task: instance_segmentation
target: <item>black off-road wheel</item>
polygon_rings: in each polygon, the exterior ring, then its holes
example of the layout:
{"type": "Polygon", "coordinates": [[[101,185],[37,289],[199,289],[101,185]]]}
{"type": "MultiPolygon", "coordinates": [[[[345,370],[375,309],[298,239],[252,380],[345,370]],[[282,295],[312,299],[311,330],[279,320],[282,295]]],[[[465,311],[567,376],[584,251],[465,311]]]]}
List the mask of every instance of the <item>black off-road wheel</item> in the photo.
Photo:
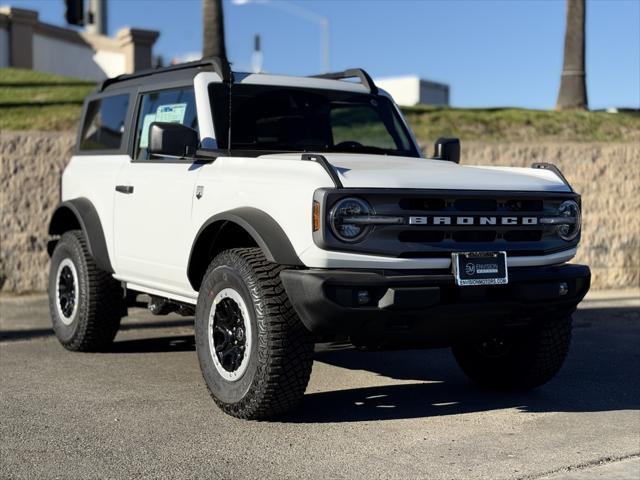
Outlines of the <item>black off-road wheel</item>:
{"type": "Polygon", "coordinates": [[[226,414],[245,419],[265,419],[285,413],[297,405],[303,396],[311,373],[313,358],[313,337],[300,321],[289,300],[279,278],[282,267],[267,261],[259,248],[239,248],[224,251],[213,260],[204,277],[199,293],[195,319],[196,348],[203,377],[214,401],[226,414]]]}
{"type": "Polygon", "coordinates": [[[52,255],[48,286],[50,312],[54,331],[59,341],[66,349],[74,351],[103,351],[110,346],[118,330],[122,316],[126,316],[126,304],[120,283],[112,278],[111,274],[98,268],[90,254],[82,230],[73,230],[63,234],[56,246],[52,255]]]}
{"type": "Polygon", "coordinates": [[[545,384],[555,376],[563,364],[569,349],[571,340],[572,320],[570,316],[559,319],[551,319],[518,333],[500,334],[454,346],[452,350],[457,362],[465,374],[473,381],[481,386],[503,390],[527,391],[545,384]]]}

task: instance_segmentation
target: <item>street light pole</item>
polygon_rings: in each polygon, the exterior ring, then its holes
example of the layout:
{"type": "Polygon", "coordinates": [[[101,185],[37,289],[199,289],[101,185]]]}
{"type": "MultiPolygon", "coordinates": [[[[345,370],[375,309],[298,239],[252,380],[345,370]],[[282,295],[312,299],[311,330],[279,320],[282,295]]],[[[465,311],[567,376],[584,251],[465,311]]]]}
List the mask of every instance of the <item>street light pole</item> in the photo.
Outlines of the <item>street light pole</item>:
{"type": "Polygon", "coordinates": [[[323,53],[322,60],[324,73],[330,72],[330,23],[328,18],[308,9],[304,8],[297,4],[283,1],[275,2],[268,0],[231,0],[234,5],[246,5],[251,3],[271,6],[280,10],[315,23],[321,27],[322,31],[322,45],[323,53]]]}
{"type": "Polygon", "coordinates": [[[94,34],[105,35],[107,34],[107,0],[89,0],[89,5],[88,16],[89,20],[87,23],[87,31],[94,34]]]}
{"type": "Polygon", "coordinates": [[[323,30],[323,61],[324,73],[328,73],[330,70],[330,37],[329,22],[327,18],[323,18],[321,23],[323,30]]]}

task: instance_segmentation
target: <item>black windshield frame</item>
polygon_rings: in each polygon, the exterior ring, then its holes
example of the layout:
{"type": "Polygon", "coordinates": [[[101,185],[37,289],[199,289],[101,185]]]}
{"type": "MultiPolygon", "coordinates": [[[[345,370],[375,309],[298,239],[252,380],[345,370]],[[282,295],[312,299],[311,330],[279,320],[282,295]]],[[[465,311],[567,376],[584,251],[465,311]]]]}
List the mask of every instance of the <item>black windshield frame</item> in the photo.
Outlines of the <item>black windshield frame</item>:
{"type": "MultiPolygon", "coordinates": [[[[274,153],[287,152],[346,153],[361,153],[413,157],[421,157],[412,135],[392,101],[384,95],[351,92],[347,91],[271,85],[233,84],[212,83],[208,86],[218,150],[274,153]],[[367,107],[379,116],[380,124],[372,123],[374,129],[384,127],[384,131],[393,142],[393,148],[382,148],[377,146],[342,142],[350,145],[337,146],[333,144],[333,133],[326,130],[335,128],[331,121],[329,112],[345,106],[367,107]],[[273,122],[289,121],[292,129],[306,129],[307,135],[320,136],[320,140],[291,142],[275,141],[271,143],[257,140],[258,121],[273,122]],[[286,99],[286,106],[296,102],[305,104],[297,110],[304,109],[305,117],[287,118],[288,111],[279,116],[270,111],[270,117],[260,118],[256,110],[274,108],[272,104],[276,103],[273,99],[279,100],[281,105],[286,99]],[[256,141],[250,142],[245,140],[251,137],[252,132],[256,141]]],[[[283,131],[282,123],[278,128],[283,131]]]]}

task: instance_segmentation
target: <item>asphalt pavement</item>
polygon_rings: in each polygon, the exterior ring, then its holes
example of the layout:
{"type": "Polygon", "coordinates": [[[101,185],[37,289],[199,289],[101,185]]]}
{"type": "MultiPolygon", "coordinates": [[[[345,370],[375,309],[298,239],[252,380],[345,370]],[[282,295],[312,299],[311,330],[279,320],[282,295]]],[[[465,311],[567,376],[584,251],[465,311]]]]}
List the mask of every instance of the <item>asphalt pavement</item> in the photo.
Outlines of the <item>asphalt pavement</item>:
{"type": "Polygon", "coordinates": [[[574,341],[567,362],[557,377],[547,385],[529,394],[496,393],[476,388],[459,371],[448,349],[396,352],[360,352],[340,343],[318,344],[312,376],[301,408],[278,421],[254,422],[238,420],[220,413],[210,398],[200,374],[194,348],[192,319],[175,316],[155,317],[141,309],[132,309],[109,353],[89,354],[67,352],[58,344],[50,329],[45,296],[0,297],[0,478],[227,478],[325,478],[528,479],[581,480],[594,478],[640,480],[640,291],[592,293],[575,315],[574,341]]]}

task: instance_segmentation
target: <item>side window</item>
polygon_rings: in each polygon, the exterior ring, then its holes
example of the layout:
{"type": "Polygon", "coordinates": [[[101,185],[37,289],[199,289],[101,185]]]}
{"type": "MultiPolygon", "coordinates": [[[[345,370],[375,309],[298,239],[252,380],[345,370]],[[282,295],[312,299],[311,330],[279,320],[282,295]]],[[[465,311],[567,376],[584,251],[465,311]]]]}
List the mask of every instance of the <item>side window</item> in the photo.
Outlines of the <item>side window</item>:
{"type": "Polygon", "coordinates": [[[121,146],[127,110],[129,102],[129,94],[124,94],[102,98],[91,101],[88,105],[82,132],[80,146],[80,150],[88,151],[93,150],[118,150],[121,146]]]}
{"type": "Polygon", "coordinates": [[[196,106],[193,88],[185,87],[185,88],[165,90],[143,94],[137,119],[134,159],[149,159],[147,150],[150,124],[155,121],[162,122],[180,123],[198,131],[196,106]]]}

